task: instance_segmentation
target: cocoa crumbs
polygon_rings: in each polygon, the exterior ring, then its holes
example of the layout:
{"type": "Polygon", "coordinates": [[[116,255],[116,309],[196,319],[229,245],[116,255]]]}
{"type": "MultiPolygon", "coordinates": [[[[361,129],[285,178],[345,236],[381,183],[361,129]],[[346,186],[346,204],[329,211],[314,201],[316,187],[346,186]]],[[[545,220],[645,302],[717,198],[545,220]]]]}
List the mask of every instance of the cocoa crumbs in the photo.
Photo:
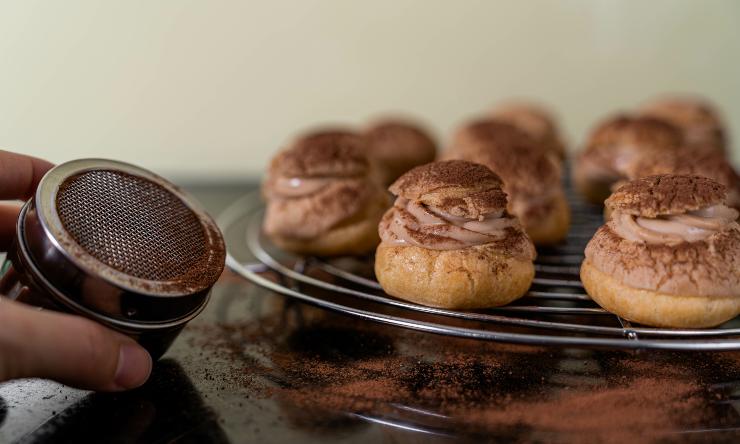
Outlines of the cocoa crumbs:
{"type": "Polygon", "coordinates": [[[263,399],[274,401],[293,425],[314,430],[323,425],[333,430],[346,426],[350,430],[359,425],[347,420],[347,414],[384,418],[466,436],[498,440],[576,442],[656,441],[674,437],[677,431],[693,429],[714,416],[715,402],[730,395],[715,387],[717,383],[740,376],[740,362],[732,355],[606,352],[541,348],[461,340],[391,328],[334,315],[302,305],[275,306],[272,313],[252,322],[232,323],[203,330],[202,342],[229,359],[236,381],[248,374],[249,389],[263,399]]]}

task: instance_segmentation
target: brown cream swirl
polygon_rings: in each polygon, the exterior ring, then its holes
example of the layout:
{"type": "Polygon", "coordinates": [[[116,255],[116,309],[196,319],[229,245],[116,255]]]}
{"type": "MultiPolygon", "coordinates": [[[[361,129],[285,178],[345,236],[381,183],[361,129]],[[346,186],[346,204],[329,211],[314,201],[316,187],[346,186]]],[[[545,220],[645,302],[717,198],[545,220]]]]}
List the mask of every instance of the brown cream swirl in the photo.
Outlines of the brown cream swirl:
{"type": "Polygon", "coordinates": [[[360,214],[376,201],[382,200],[387,202],[386,194],[377,186],[365,178],[311,178],[290,183],[289,179],[283,179],[280,176],[268,179],[263,190],[267,203],[264,227],[266,233],[294,239],[313,239],[324,234],[329,230],[355,217],[361,217],[360,214]]]}
{"type": "Polygon", "coordinates": [[[609,223],[613,231],[623,238],[633,242],[673,245],[685,242],[695,242],[705,240],[714,234],[728,228],[730,224],[734,224],[738,216],[737,211],[722,204],[718,204],[709,207],[683,214],[664,216],[653,218],[641,217],[615,211],[609,223]]]}
{"type": "Polygon", "coordinates": [[[455,216],[433,207],[425,205],[420,202],[398,197],[393,208],[387,213],[381,226],[380,235],[383,243],[396,246],[403,246],[412,245],[435,250],[449,250],[463,248],[488,243],[499,240],[507,235],[506,229],[510,227],[518,227],[518,221],[506,214],[504,210],[488,214],[477,219],[455,216]]]}

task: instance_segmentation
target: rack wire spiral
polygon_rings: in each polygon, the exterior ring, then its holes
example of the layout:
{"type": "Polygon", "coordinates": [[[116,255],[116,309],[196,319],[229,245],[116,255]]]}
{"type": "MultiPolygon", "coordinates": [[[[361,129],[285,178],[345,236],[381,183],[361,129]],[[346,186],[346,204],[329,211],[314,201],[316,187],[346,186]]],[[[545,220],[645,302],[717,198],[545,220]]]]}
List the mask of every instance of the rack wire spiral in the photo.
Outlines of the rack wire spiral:
{"type": "Polygon", "coordinates": [[[692,351],[740,350],[740,317],[713,329],[675,329],[638,326],[600,308],[585,292],[578,275],[585,245],[603,221],[600,208],[584,203],[568,188],[573,222],[566,241],[557,247],[539,249],[535,266],[536,274],[530,291],[521,299],[507,306],[484,310],[465,311],[428,307],[394,298],[385,294],[372,275],[372,259],[343,258],[332,260],[291,255],[276,248],[260,233],[264,208],[256,194],[248,195],[232,203],[217,219],[224,233],[233,232],[244,244],[229,245],[227,265],[231,270],[255,284],[270,291],[320,307],[363,319],[431,333],[458,337],[523,344],[632,349],[658,349],[692,351]]]}

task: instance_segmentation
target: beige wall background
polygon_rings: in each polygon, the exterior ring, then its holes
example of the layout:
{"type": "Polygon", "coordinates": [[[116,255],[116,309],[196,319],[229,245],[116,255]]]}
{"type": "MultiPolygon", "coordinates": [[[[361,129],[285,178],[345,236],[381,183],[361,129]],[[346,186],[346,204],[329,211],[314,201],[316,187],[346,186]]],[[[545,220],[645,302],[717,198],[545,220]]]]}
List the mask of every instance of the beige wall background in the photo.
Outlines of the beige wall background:
{"type": "MultiPolygon", "coordinates": [[[[656,93],[682,91],[704,94],[722,107],[736,141],[740,139],[740,4],[733,0],[609,1],[605,0],[495,1],[388,0],[368,2],[335,0],[250,2],[242,1],[0,1],[0,147],[48,158],[56,162],[82,157],[111,157],[136,163],[180,180],[209,180],[257,177],[273,152],[298,130],[320,123],[359,124],[371,116],[388,111],[402,111],[422,118],[442,140],[458,122],[503,98],[526,95],[550,104],[558,113],[571,142],[577,145],[593,122],[611,111],[628,108],[656,93]]],[[[740,160],[736,143],[734,157],[740,160]]]]}

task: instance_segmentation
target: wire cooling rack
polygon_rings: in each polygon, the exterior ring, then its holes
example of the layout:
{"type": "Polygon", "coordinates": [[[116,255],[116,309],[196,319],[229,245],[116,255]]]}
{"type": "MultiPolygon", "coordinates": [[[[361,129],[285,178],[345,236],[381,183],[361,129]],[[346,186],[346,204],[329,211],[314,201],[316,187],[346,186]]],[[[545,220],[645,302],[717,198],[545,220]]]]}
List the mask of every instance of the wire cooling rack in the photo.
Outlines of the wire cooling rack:
{"type": "Polygon", "coordinates": [[[372,274],[372,259],[342,258],[331,260],[291,255],[276,248],[260,233],[264,209],[258,194],[254,193],[237,200],[220,215],[218,222],[230,242],[226,265],[236,273],[257,285],[273,292],[327,309],[368,320],[431,333],[458,337],[523,344],[634,349],[659,349],[693,351],[740,350],[740,317],[713,329],[673,329],[638,326],[600,308],[585,292],[578,275],[585,245],[604,220],[600,208],[584,203],[568,189],[572,213],[572,225],[566,241],[558,247],[539,248],[535,266],[536,274],[530,291],[522,298],[507,306],[484,310],[464,311],[428,307],[394,298],[385,294],[372,274]]]}

